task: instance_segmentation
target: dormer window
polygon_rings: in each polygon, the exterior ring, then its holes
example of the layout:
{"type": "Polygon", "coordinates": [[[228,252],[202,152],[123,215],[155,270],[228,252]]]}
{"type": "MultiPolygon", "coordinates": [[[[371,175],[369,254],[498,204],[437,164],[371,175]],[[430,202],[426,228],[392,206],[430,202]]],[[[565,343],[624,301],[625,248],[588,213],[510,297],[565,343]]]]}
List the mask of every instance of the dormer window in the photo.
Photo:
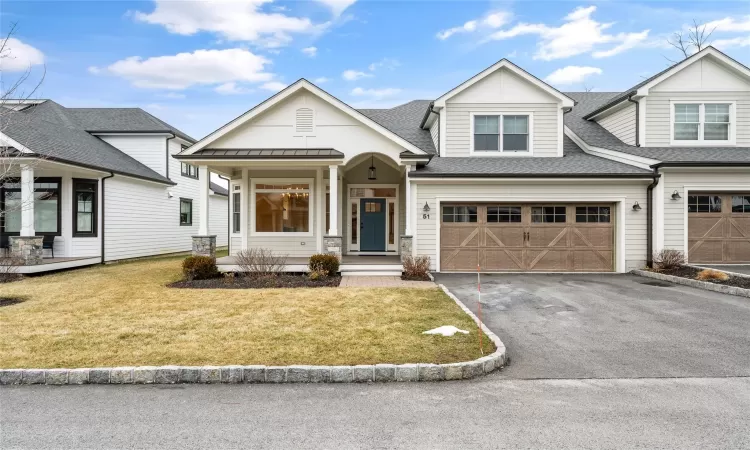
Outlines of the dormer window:
{"type": "Polygon", "coordinates": [[[733,119],[734,109],[734,104],[725,102],[672,102],[672,145],[700,145],[704,144],[727,145],[734,145],[734,123],[733,119]]]}
{"type": "Polygon", "coordinates": [[[491,115],[479,114],[472,114],[472,145],[471,152],[483,155],[515,155],[531,152],[531,114],[495,114],[491,115]]]}

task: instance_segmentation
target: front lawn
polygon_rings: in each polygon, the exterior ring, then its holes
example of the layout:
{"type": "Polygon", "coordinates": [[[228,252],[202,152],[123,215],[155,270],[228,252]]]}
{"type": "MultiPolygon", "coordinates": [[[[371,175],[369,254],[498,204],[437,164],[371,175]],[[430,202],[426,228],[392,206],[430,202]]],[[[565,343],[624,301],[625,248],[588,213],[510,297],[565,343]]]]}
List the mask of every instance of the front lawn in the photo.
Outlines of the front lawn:
{"type": "MultiPolygon", "coordinates": [[[[317,288],[244,290],[230,289],[175,289],[164,286],[181,278],[180,269],[181,258],[146,260],[77,270],[0,285],[0,297],[23,297],[25,302],[0,307],[0,368],[35,368],[155,365],[298,364],[333,365],[430,362],[444,363],[480,358],[476,325],[439,289],[411,289],[317,288]],[[422,331],[450,324],[471,332],[450,337],[421,335],[422,331]]],[[[495,350],[491,343],[484,337],[485,355],[495,350]]]]}

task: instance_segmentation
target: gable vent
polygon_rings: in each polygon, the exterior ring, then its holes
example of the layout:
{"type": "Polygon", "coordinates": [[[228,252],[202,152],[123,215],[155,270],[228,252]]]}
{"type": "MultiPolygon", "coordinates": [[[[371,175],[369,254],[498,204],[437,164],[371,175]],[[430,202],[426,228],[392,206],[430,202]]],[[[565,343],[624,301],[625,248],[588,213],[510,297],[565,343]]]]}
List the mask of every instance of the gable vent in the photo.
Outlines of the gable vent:
{"type": "Polygon", "coordinates": [[[296,110],[296,124],[295,129],[297,133],[313,133],[313,110],[309,108],[300,108],[296,110]]]}

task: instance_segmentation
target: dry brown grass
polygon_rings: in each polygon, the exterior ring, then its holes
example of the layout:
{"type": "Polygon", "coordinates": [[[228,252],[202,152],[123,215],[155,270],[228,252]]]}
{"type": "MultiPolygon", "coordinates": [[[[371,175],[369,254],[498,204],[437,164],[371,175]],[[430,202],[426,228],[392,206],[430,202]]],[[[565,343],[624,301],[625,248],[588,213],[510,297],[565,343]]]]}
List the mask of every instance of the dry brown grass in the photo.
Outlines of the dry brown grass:
{"type": "MultiPolygon", "coordinates": [[[[0,308],[0,368],[33,367],[83,367],[131,365],[316,364],[330,365],[421,362],[446,363],[480,357],[476,325],[440,289],[375,289],[333,288],[246,290],[197,290],[168,288],[164,285],[180,278],[180,258],[170,258],[103,266],[32,278],[0,286],[0,296],[22,296],[26,302],[0,308]],[[455,325],[472,333],[453,337],[427,336],[420,332],[442,325],[455,325]]],[[[485,337],[485,354],[493,351],[485,337]]]]}
{"type": "Polygon", "coordinates": [[[696,275],[696,279],[702,281],[726,281],[730,278],[728,274],[714,269],[706,269],[701,271],[696,275]]]}

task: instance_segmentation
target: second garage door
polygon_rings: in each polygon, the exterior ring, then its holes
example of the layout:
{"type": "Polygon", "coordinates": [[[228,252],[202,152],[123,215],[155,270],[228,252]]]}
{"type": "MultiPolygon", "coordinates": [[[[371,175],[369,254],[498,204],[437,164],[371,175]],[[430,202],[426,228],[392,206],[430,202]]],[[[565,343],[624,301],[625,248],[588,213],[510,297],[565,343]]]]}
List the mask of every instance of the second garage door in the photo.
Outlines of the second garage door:
{"type": "Polygon", "coordinates": [[[710,263],[727,264],[750,263],[750,193],[729,193],[723,194],[707,193],[705,194],[691,194],[688,198],[687,204],[688,220],[688,261],[696,263],[710,263]]]}
{"type": "Polygon", "coordinates": [[[614,258],[614,229],[612,221],[613,205],[603,204],[553,205],[543,204],[456,204],[442,204],[440,239],[440,248],[441,271],[475,271],[478,264],[483,271],[612,271],[614,258]]]}

